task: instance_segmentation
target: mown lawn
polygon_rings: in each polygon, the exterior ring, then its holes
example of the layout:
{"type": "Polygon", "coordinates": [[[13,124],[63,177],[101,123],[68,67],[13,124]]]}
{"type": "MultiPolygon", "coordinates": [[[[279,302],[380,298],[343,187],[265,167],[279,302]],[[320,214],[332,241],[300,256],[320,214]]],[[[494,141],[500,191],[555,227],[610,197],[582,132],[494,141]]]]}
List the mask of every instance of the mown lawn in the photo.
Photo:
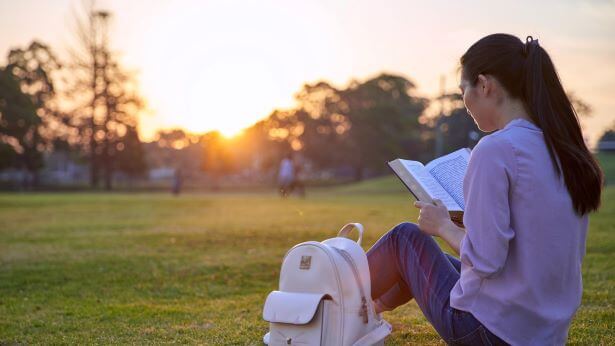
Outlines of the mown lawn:
{"type": "MultiPolygon", "coordinates": [[[[163,194],[0,194],[0,344],[80,344],[175,343],[259,345],[268,326],[261,318],[262,305],[268,292],[276,288],[281,260],[287,249],[300,241],[325,239],[334,236],[338,228],[348,221],[361,221],[368,229],[364,243],[366,249],[391,227],[402,221],[417,219],[410,197],[392,177],[356,185],[309,192],[307,199],[281,200],[273,194],[210,194],[184,195],[177,198],[163,194]]],[[[585,263],[583,269],[585,288],[583,302],[571,328],[569,341],[573,344],[615,345],[615,186],[606,190],[602,211],[592,216],[585,263]]],[[[385,316],[394,326],[394,333],[387,344],[442,344],[413,302],[385,316]]]]}

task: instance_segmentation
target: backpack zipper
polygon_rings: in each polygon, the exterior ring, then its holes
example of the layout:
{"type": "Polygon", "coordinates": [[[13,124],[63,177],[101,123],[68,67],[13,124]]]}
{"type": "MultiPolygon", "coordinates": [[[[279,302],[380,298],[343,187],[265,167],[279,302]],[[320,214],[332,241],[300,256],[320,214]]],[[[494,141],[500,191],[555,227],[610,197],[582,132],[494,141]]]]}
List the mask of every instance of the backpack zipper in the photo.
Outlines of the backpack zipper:
{"type": "Polygon", "coordinates": [[[363,319],[363,323],[369,323],[368,316],[368,312],[367,301],[359,275],[357,268],[354,261],[348,252],[344,250],[333,247],[344,259],[348,263],[351,268],[357,284],[359,288],[361,296],[361,304],[360,315],[363,319]]]}

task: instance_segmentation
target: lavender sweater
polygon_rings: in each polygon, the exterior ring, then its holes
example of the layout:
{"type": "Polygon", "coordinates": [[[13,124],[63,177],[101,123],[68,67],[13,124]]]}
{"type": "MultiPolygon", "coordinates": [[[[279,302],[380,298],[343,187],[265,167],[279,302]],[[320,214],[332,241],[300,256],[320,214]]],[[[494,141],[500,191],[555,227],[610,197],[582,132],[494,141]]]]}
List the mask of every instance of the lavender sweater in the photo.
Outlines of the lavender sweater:
{"type": "Polygon", "coordinates": [[[460,245],[461,276],[449,295],[451,306],[471,313],[492,332],[509,343],[519,345],[564,345],[571,320],[581,301],[582,291],[581,264],[584,256],[588,219],[587,215],[579,217],[573,209],[572,202],[563,180],[557,176],[543,139],[542,131],[530,121],[515,119],[507,124],[505,128],[482,139],[472,152],[468,169],[464,181],[464,195],[466,207],[464,217],[466,233],[460,245]]]}

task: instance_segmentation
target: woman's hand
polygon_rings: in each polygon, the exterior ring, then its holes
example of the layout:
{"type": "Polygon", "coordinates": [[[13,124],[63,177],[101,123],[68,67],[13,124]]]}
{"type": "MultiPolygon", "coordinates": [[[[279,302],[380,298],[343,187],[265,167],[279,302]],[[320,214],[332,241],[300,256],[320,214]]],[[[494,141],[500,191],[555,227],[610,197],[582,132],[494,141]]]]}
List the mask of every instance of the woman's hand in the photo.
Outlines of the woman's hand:
{"type": "Polygon", "coordinates": [[[448,210],[440,200],[434,199],[434,204],[418,201],[414,203],[414,206],[420,209],[418,220],[418,224],[421,231],[429,235],[442,237],[442,233],[445,228],[450,226],[453,223],[450,218],[448,210]]]}

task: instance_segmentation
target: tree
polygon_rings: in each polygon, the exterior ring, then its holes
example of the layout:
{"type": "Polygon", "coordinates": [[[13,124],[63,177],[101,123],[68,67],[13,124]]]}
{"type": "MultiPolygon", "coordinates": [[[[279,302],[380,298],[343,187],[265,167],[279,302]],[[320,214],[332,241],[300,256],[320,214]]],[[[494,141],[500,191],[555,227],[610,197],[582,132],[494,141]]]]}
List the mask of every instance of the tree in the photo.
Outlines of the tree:
{"type": "Polygon", "coordinates": [[[126,174],[131,177],[141,177],[146,173],[147,169],[143,147],[139,137],[137,129],[133,126],[128,126],[126,133],[122,138],[121,136],[115,145],[116,156],[115,157],[116,169],[126,174]]]}
{"type": "Polygon", "coordinates": [[[579,117],[590,117],[593,111],[592,107],[587,103],[576,95],[575,93],[569,92],[567,95],[575,111],[579,117]]]}
{"type": "Polygon", "coordinates": [[[94,10],[91,5],[82,16],[76,15],[76,34],[80,43],[72,53],[72,66],[74,73],[73,84],[69,94],[77,103],[73,112],[73,125],[79,129],[80,142],[84,153],[90,161],[90,182],[92,187],[97,187],[102,174],[105,189],[111,190],[113,174],[120,166],[115,166],[115,161],[118,157],[118,148],[122,146],[122,156],[135,157],[142,154],[140,143],[132,138],[123,139],[128,135],[137,137],[137,115],[144,107],[144,103],[138,92],[134,75],[123,69],[116,54],[112,53],[109,47],[107,33],[108,20],[111,16],[110,12],[94,10]]]}
{"type": "Polygon", "coordinates": [[[282,138],[273,135],[278,128],[279,124],[274,127],[271,121],[276,117],[272,115],[281,111],[275,110],[269,118],[258,122],[243,131],[240,136],[231,139],[228,146],[231,151],[231,155],[233,159],[233,169],[238,171],[267,173],[277,169],[281,159],[290,149],[290,145],[287,141],[286,137],[282,138]],[[269,131],[274,131],[271,135],[269,131]]]}
{"type": "Polygon", "coordinates": [[[4,71],[10,74],[17,83],[21,92],[29,98],[35,110],[37,120],[24,121],[30,125],[27,136],[20,141],[23,151],[20,156],[21,165],[27,169],[32,178],[32,183],[35,187],[38,183],[38,171],[43,165],[42,155],[43,151],[52,149],[53,143],[57,142],[61,132],[65,128],[64,123],[66,119],[58,110],[56,103],[56,95],[53,75],[57,73],[61,66],[57,59],[49,47],[37,41],[33,41],[29,46],[24,49],[19,48],[11,50],[8,55],[8,63],[4,71]]]}
{"type": "Polygon", "coordinates": [[[180,149],[190,145],[193,140],[192,136],[181,129],[170,129],[168,130],[159,130],[156,137],[157,137],[156,141],[160,147],[166,147],[176,149],[180,149]]]}
{"type": "Polygon", "coordinates": [[[382,74],[363,83],[354,83],[341,93],[341,99],[339,113],[347,117],[350,125],[349,129],[340,133],[344,140],[347,161],[354,167],[355,175],[355,180],[362,180],[366,168],[381,171],[385,169],[383,160],[389,160],[404,155],[415,157],[419,154],[418,147],[402,145],[406,141],[418,142],[420,138],[420,125],[418,120],[427,104],[427,100],[411,95],[415,85],[404,77],[386,74],[382,74]]]}
{"type": "Polygon", "coordinates": [[[615,145],[612,143],[615,143],[615,123],[613,123],[601,136],[598,141],[598,147],[597,147],[599,152],[614,152],[615,150],[615,145]]]}
{"type": "Polygon", "coordinates": [[[36,107],[29,96],[22,91],[19,82],[13,74],[8,68],[0,69],[0,158],[3,161],[1,165],[7,167],[13,166],[31,173],[36,171],[42,167],[42,157],[41,153],[36,146],[36,140],[41,119],[36,112],[36,107]]]}
{"type": "Polygon", "coordinates": [[[440,156],[464,147],[472,148],[484,134],[478,127],[471,116],[468,113],[463,103],[462,95],[457,93],[445,94],[437,98],[443,110],[439,116],[435,118],[431,125],[435,141],[434,145],[438,147],[434,156],[440,156]]]}
{"type": "Polygon", "coordinates": [[[613,129],[608,129],[610,130],[606,130],[601,137],[600,136],[599,142],[605,141],[615,141],[615,130],[613,129]]]}
{"type": "Polygon", "coordinates": [[[272,113],[267,120],[270,135],[273,139],[286,142],[294,151],[301,151],[308,160],[320,168],[352,167],[356,181],[362,179],[367,169],[380,173],[386,169],[385,161],[403,155],[415,157],[421,152],[420,126],[418,119],[427,105],[427,100],[411,95],[415,84],[400,76],[383,74],[362,83],[354,81],[346,89],[338,89],[325,82],[305,85],[295,96],[298,104],[297,108],[284,111],[279,110],[272,113]]]}
{"type": "Polygon", "coordinates": [[[0,170],[16,166],[17,158],[18,154],[13,146],[3,141],[3,138],[0,138],[0,170]]]}
{"type": "Polygon", "coordinates": [[[312,163],[321,168],[330,168],[340,164],[347,164],[345,137],[341,136],[351,128],[349,117],[341,112],[346,109],[341,103],[342,91],[325,82],[319,82],[312,85],[307,84],[295,96],[299,108],[285,114],[277,114],[278,122],[289,128],[289,144],[295,149],[301,149],[304,154],[312,163]]]}

